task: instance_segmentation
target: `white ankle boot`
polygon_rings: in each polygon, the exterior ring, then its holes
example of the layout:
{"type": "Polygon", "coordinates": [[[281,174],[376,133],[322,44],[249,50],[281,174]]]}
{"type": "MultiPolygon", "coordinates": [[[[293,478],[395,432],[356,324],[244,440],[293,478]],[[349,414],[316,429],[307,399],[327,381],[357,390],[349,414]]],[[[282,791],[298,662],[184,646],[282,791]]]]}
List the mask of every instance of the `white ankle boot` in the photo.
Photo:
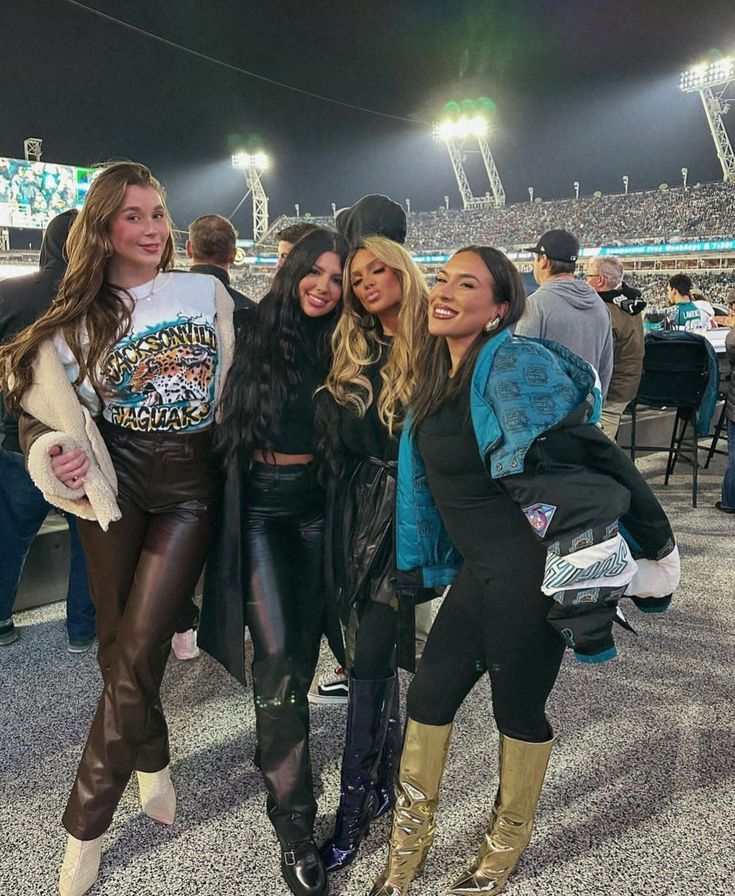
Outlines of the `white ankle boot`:
{"type": "Polygon", "coordinates": [[[141,804],[144,812],[153,819],[161,823],[169,825],[173,824],[176,810],[176,796],[170,775],[169,766],[157,772],[151,773],[136,771],[139,788],[141,804]]]}
{"type": "Polygon", "coordinates": [[[92,840],[83,841],[69,835],[59,878],[59,890],[60,896],[81,896],[88,891],[97,879],[100,865],[102,845],[102,836],[92,840]]]}

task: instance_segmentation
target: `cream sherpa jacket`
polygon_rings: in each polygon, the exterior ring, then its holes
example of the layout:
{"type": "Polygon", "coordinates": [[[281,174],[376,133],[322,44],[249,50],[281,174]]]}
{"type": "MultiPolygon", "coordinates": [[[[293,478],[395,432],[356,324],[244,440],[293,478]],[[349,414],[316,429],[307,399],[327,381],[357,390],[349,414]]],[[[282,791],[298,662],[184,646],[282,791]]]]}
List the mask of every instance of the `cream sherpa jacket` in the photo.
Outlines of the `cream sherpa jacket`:
{"type": "MultiPolygon", "coordinates": [[[[117,478],[109,453],[96,424],[88,409],[81,403],[51,340],[40,345],[33,367],[33,384],[25,393],[21,403],[25,412],[49,429],[28,445],[24,445],[30,475],[49,503],[84,519],[96,520],[106,532],[110,523],[120,519],[121,514],[117,502],[117,478]],[[59,444],[64,451],[80,448],[89,456],[90,464],[81,489],[69,489],[53,473],[49,449],[59,444]]],[[[216,316],[215,321],[218,343],[218,379],[216,401],[218,405],[232,360],[234,348],[234,333],[232,320],[233,300],[226,290],[218,281],[215,293],[216,316]]]]}

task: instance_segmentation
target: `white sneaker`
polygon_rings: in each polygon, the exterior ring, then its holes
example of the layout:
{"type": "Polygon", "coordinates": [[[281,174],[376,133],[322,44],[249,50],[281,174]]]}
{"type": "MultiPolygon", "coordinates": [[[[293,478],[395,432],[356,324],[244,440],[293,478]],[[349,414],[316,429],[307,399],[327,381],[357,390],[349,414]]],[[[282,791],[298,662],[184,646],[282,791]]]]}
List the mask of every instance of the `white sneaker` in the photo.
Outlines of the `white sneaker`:
{"type": "Polygon", "coordinates": [[[343,667],[339,666],[332,672],[326,673],[313,680],[308,693],[308,701],[313,704],[347,704],[349,691],[347,673],[343,667]]]}
{"type": "Polygon", "coordinates": [[[200,651],[197,645],[196,630],[190,629],[182,633],[175,633],[172,638],[172,649],[177,659],[184,661],[198,658],[200,651]]]}

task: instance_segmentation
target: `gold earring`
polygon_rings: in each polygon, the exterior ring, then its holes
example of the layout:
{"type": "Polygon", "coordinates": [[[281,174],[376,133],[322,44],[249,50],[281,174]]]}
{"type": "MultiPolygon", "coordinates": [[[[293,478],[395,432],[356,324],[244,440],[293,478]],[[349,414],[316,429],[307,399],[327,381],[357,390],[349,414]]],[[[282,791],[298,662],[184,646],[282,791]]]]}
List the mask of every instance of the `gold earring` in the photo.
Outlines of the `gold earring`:
{"type": "Polygon", "coordinates": [[[499,327],[502,318],[498,315],[497,317],[487,322],[483,327],[483,331],[486,333],[491,333],[499,327]]]}

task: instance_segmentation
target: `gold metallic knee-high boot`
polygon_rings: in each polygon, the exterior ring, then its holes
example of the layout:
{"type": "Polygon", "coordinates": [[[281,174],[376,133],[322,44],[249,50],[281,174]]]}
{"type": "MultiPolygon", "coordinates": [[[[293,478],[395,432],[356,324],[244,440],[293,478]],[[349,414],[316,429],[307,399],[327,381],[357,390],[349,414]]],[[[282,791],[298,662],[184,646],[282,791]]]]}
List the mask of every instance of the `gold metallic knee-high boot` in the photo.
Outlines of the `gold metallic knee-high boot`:
{"type": "Polygon", "coordinates": [[[412,880],[421,873],[424,861],[435,835],[435,815],[440,784],[446,760],[452,728],[452,723],[442,726],[426,725],[408,718],[399,769],[387,867],[376,881],[369,896],[405,896],[412,880]]]}
{"type": "Polygon", "coordinates": [[[500,735],[499,758],[499,785],[490,823],[477,856],[471,867],[452,887],[449,892],[453,896],[469,896],[474,893],[494,896],[500,892],[517,864],[531,837],[536,809],[545,777],[549,758],[554,741],[553,733],[548,741],[540,743],[526,742],[500,735]]]}

